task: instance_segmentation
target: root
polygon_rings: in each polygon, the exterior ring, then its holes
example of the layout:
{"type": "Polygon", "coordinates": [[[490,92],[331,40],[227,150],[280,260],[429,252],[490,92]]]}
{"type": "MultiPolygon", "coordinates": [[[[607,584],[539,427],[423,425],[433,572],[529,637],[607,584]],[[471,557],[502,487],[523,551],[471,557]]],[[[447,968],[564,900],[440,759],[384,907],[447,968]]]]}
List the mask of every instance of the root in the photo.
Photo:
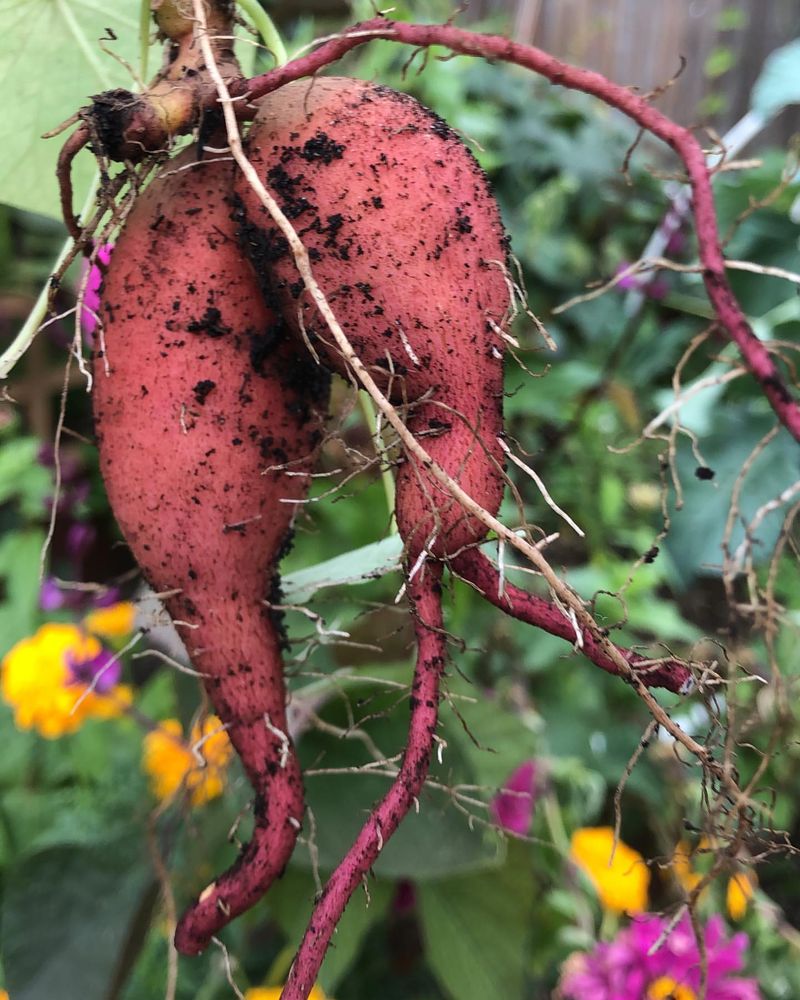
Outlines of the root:
{"type": "Polygon", "coordinates": [[[59,185],[61,209],[66,228],[76,243],[80,242],[83,236],[83,231],[77,218],[74,214],[73,209],[72,164],[79,151],[88,145],[90,137],[89,127],[83,124],[66,140],[59,153],[56,173],[59,185]]]}
{"type": "Polygon", "coordinates": [[[384,846],[412,807],[424,784],[433,748],[438,712],[440,682],[445,662],[445,641],[442,626],[441,597],[441,564],[427,563],[424,571],[408,582],[408,594],[414,610],[417,641],[417,658],[410,702],[411,710],[408,741],[400,769],[389,791],[373,810],[358,837],[330,878],[318,900],[281,996],[282,1000],[304,1000],[312,989],[332,936],[351,896],[368,874],[384,846]]]}
{"type": "MultiPolygon", "coordinates": [[[[625,676],[615,661],[605,653],[597,636],[586,626],[576,628],[574,621],[557,605],[501,580],[500,573],[478,549],[469,549],[452,560],[452,567],[459,576],[474,586],[491,603],[511,616],[570,642],[594,664],[614,676],[625,676]]],[[[649,659],[623,647],[614,645],[617,651],[646,687],[662,687],[675,693],[686,694],[693,685],[692,673],[686,664],[673,658],[649,659]]]]}

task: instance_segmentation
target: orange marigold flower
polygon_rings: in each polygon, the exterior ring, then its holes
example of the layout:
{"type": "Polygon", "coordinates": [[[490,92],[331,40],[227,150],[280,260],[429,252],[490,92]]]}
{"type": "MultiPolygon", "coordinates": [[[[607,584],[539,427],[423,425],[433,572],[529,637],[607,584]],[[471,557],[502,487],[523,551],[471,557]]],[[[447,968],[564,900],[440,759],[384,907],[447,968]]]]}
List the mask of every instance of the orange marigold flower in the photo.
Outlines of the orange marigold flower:
{"type": "Polygon", "coordinates": [[[170,799],[183,787],[188,791],[191,804],[198,807],[223,793],[225,769],[232,755],[232,747],[219,719],[209,715],[201,725],[195,724],[192,728],[189,743],[184,740],[182,726],[177,719],[165,719],[158,728],[144,736],[142,768],[149,777],[154,794],[162,801],[170,799]]]}
{"type": "MultiPolygon", "coordinates": [[[[731,876],[727,883],[726,896],[726,907],[730,918],[737,922],[743,919],[758,883],[754,870],[742,868],[731,876]]],[[[682,840],[678,845],[673,856],[672,869],[677,880],[688,896],[704,875],[692,867],[692,853],[687,844],[682,840]]],[[[704,852],[708,855],[712,854],[716,845],[714,841],[703,836],[698,845],[697,852],[704,852]]]]}
{"type": "Polygon", "coordinates": [[[674,876],[678,883],[688,896],[702,879],[703,875],[692,867],[692,850],[686,841],[681,840],[676,847],[673,855],[671,869],[674,876]]]}
{"type": "Polygon", "coordinates": [[[738,922],[743,919],[747,911],[749,903],[757,886],[757,878],[753,870],[742,870],[732,875],[728,882],[726,897],[727,910],[732,920],[738,922]]]}
{"type": "Polygon", "coordinates": [[[647,1000],[696,1000],[696,994],[692,989],[685,985],[681,985],[671,978],[665,976],[659,978],[649,986],[647,993],[647,1000]]]}
{"type": "MultiPolygon", "coordinates": [[[[280,1000],[280,998],[283,987],[257,987],[246,990],[245,1000],[280,1000]]],[[[321,988],[316,984],[309,994],[308,1000],[329,1000],[321,988]]]]}
{"type": "Polygon", "coordinates": [[[118,602],[107,607],[94,609],[84,617],[84,626],[91,633],[111,639],[127,637],[133,630],[135,615],[135,605],[130,602],[118,602]]]}
{"type": "Polygon", "coordinates": [[[115,667],[114,683],[95,683],[95,689],[91,691],[92,666],[97,663],[100,673],[108,670],[110,658],[96,638],[87,635],[76,625],[49,623],[44,625],[32,636],[20,641],[3,657],[0,684],[3,699],[13,708],[16,726],[20,729],[35,729],[44,737],[52,739],[78,730],[87,718],[116,718],[132,700],[130,688],[115,683],[119,671],[115,664],[110,664],[112,671],[115,667]]]}
{"type": "Polygon", "coordinates": [[[570,858],[586,874],[594,885],[601,903],[605,909],[614,912],[642,913],[647,909],[650,874],[642,855],[618,839],[614,845],[614,832],[611,827],[579,828],[571,837],[570,858]]]}

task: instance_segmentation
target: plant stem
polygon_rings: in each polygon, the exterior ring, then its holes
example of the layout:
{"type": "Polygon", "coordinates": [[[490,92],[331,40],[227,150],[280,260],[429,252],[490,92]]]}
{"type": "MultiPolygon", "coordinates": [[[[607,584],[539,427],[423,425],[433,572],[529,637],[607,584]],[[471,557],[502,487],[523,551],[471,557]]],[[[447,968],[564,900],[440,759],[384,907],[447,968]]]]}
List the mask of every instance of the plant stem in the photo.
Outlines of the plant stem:
{"type": "MultiPolygon", "coordinates": [[[[37,334],[48,311],[48,304],[50,293],[50,285],[49,280],[43,287],[21,330],[6,350],[0,356],[0,378],[7,378],[11,371],[26,352],[37,334]]],[[[100,176],[97,171],[90,186],[85,203],[81,211],[81,218],[85,215],[95,200],[99,186],[100,176]]],[[[62,247],[53,268],[53,273],[57,272],[73,249],[74,243],[69,237],[62,247]]]]}
{"type": "Polygon", "coordinates": [[[151,13],[150,0],[140,0],[139,21],[139,76],[142,81],[147,80],[148,70],[149,45],[150,25],[150,17],[151,13]]]}
{"type": "Polygon", "coordinates": [[[288,54],[280,34],[271,18],[257,0],[238,0],[238,5],[256,28],[266,48],[270,53],[275,61],[276,66],[283,66],[288,60],[288,54]]]}
{"type": "Polygon", "coordinates": [[[389,535],[396,534],[398,530],[395,513],[395,483],[393,474],[389,466],[386,449],[377,424],[377,417],[374,405],[370,397],[365,393],[359,393],[359,400],[361,408],[372,438],[381,469],[381,478],[386,498],[389,515],[389,535]]]}

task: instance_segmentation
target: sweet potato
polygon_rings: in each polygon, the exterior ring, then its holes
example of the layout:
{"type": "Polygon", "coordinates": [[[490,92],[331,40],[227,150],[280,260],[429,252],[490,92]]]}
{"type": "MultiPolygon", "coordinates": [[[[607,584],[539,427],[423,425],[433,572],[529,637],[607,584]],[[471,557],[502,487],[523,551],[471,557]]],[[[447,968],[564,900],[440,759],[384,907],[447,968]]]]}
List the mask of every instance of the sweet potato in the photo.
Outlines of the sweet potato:
{"type": "MultiPolygon", "coordinates": [[[[422,441],[430,457],[490,513],[497,513],[503,493],[503,459],[497,436],[502,433],[503,331],[510,303],[506,271],[507,246],[498,211],[479,166],[446,123],[412,99],[387,88],[353,80],[329,78],[288,85],[263,102],[248,134],[247,154],[305,243],[315,276],[354,349],[393,404],[404,409],[407,428],[422,441]]],[[[484,524],[469,516],[426,468],[407,454],[396,471],[396,517],[406,550],[407,582],[417,637],[417,658],[410,702],[409,736],[399,773],[322,891],[282,995],[289,1000],[307,996],[345,904],[421,791],[427,774],[438,715],[439,686],[446,660],[441,608],[442,562],[486,536],[484,524]]],[[[286,241],[244,179],[237,180],[241,242],[262,279],[268,301],[283,314],[299,345],[304,340],[328,368],[346,376],[349,371],[300,279],[286,241]]]]}
{"type": "MultiPolygon", "coordinates": [[[[247,154],[308,247],[313,271],[356,352],[394,403],[407,407],[407,425],[437,462],[492,514],[497,512],[503,492],[503,459],[496,437],[502,432],[503,327],[510,302],[505,272],[507,245],[498,210],[479,165],[447,124],[412,98],[381,86],[342,77],[292,83],[264,99],[248,134],[247,154]]],[[[240,229],[244,247],[298,338],[304,335],[327,367],[346,375],[346,367],[299,277],[285,241],[245,181],[236,182],[241,199],[240,229]]],[[[397,520],[412,561],[424,547],[440,558],[484,537],[484,526],[467,516],[427,471],[408,458],[397,473],[397,520]]]]}
{"type": "Polygon", "coordinates": [[[282,321],[264,305],[253,273],[236,243],[227,200],[232,180],[231,163],[198,158],[194,148],[169,163],[138,200],[114,249],[101,297],[104,351],[95,360],[94,411],[101,466],[111,504],[126,540],[153,589],[167,594],[166,604],[256,792],[254,835],[233,867],[209,886],[179,924],[175,944],[186,954],[202,950],[219,927],[254,903],[285,866],[301,825],[304,805],[300,770],[286,731],[286,692],[282,670],[280,617],[263,602],[279,603],[277,563],[289,543],[295,505],[281,501],[303,497],[309,480],[302,476],[289,477],[272,468],[290,462],[295,472],[308,471],[320,433],[320,411],[327,405],[327,376],[292,348],[282,321]]]}

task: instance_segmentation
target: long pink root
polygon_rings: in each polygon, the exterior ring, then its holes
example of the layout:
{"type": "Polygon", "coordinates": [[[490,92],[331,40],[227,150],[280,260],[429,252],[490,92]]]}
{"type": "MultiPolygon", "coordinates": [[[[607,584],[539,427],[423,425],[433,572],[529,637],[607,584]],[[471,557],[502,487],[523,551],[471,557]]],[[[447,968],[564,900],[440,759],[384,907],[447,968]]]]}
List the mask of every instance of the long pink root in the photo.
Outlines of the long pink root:
{"type": "Polygon", "coordinates": [[[429,562],[408,586],[408,592],[415,614],[415,627],[418,649],[410,702],[411,712],[408,741],[399,772],[387,794],[373,810],[358,837],[330,878],[317,903],[281,996],[282,1000],[305,1000],[314,985],[332,935],[350,898],[377,859],[383,847],[405,817],[421,790],[428,772],[438,715],[440,681],[445,663],[445,643],[442,622],[441,599],[441,565],[429,562]]]}
{"type": "MultiPolygon", "coordinates": [[[[579,637],[575,625],[560,608],[544,599],[506,582],[501,587],[500,573],[480,551],[471,548],[452,561],[453,568],[458,575],[476,587],[489,602],[513,617],[575,644],[579,637]]],[[[662,687],[676,693],[686,693],[692,685],[692,675],[685,663],[672,658],[654,661],[623,647],[615,647],[628,663],[641,681],[649,687],[662,687]]],[[[620,677],[621,672],[617,664],[603,651],[596,635],[586,628],[580,630],[580,651],[594,664],[609,673],[620,677]]]]}
{"type": "Polygon", "coordinates": [[[192,636],[200,648],[210,636],[225,636],[232,644],[225,650],[207,650],[208,656],[199,651],[194,659],[200,671],[214,663],[214,675],[205,681],[209,694],[247,773],[256,794],[254,806],[255,826],[252,837],[233,866],[209,885],[182,917],[175,933],[175,947],[185,955],[198,954],[206,948],[214,935],[231,920],[260,900],[274,880],[280,877],[292,853],[303,818],[304,800],[300,767],[287,733],[284,680],[279,638],[265,608],[260,618],[244,607],[232,608],[229,622],[208,623],[208,635],[202,626],[192,636]],[[248,688],[243,698],[242,684],[248,688]]]}

